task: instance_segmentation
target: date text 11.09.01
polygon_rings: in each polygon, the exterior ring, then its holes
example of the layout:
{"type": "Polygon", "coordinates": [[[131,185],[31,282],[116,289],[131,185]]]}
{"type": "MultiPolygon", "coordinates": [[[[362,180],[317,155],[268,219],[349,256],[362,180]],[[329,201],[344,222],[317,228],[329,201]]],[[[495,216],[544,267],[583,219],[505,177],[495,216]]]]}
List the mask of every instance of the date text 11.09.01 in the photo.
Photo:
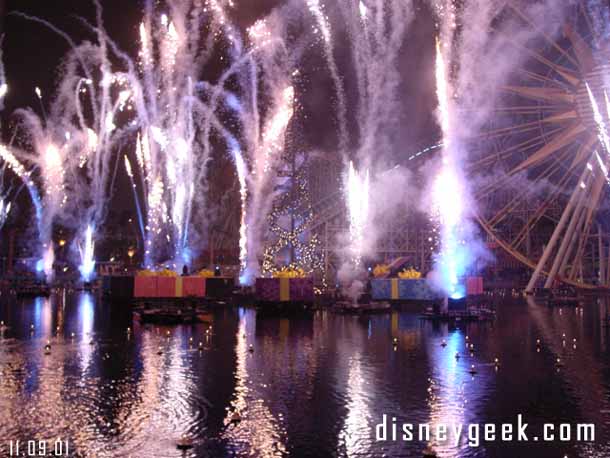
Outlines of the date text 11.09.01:
{"type": "Polygon", "coordinates": [[[17,440],[9,440],[4,451],[9,453],[3,456],[16,457],[69,457],[69,443],[67,440],[57,439],[55,440],[29,440],[25,441],[17,440]]]}

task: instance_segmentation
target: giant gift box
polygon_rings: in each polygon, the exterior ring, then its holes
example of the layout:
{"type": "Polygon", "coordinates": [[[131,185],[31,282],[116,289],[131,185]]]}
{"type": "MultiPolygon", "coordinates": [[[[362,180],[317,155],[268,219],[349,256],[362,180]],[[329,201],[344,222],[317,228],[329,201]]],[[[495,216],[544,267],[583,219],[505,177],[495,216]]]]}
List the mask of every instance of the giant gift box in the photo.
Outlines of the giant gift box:
{"type": "Polygon", "coordinates": [[[371,279],[371,292],[373,300],[420,300],[431,301],[439,299],[440,295],[436,293],[430,288],[426,279],[404,279],[393,278],[389,279],[371,279]]]}
{"type": "Polygon", "coordinates": [[[483,277],[467,277],[466,282],[467,295],[469,296],[476,295],[480,295],[484,293],[483,284],[483,277]]]}
{"type": "Polygon", "coordinates": [[[286,302],[290,301],[297,302],[312,302],[314,298],[313,278],[256,278],[256,295],[258,300],[270,302],[286,302]]]}
{"type": "Polygon", "coordinates": [[[206,290],[206,278],[199,276],[189,276],[185,277],[182,277],[182,292],[184,297],[204,297],[206,290]]]}
{"type": "Polygon", "coordinates": [[[136,276],[134,279],[134,297],[139,298],[158,298],[205,297],[206,287],[206,278],[197,276],[182,277],[152,276],[136,276]]]}

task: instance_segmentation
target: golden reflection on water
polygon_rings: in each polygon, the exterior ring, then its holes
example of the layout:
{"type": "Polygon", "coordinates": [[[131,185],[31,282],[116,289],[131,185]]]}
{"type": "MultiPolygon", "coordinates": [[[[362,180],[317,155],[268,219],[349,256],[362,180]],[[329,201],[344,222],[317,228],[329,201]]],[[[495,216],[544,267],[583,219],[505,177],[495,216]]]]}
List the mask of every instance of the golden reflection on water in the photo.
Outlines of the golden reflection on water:
{"type": "Polygon", "coordinates": [[[256,319],[255,313],[250,310],[240,310],[240,315],[236,338],[236,365],[235,374],[236,384],[233,398],[228,409],[224,422],[226,427],[224,437],[231,442],[234,449],[239,450],[243,453],[247,451],[250,455],[264,458],[283,456],[286,451],[284,443],[285,432],[282,428],[281,421],[272,414],[264,399],[259,396],[259,386],[266,375],[260,373],[256,363],[258,349],[254,348],[256,319]],[[239,414],[241,420],[237,422],[232,420],[235,413],[239,414]]]}

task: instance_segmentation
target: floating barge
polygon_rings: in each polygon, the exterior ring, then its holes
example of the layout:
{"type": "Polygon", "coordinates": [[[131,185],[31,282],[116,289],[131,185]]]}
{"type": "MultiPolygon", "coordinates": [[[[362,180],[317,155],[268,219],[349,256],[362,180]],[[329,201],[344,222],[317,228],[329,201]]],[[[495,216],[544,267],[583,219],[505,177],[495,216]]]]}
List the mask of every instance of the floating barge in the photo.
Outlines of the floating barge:
{"type": "Polygon", "coordinates": [[[363,315],[368,314],[387,313],[392,310],[391,304],[387,302],[356,303],[350,301],[339,301],[330,307],[330,310],[336,313],[340,314],[363,315]]]}
{"type": "Polygon", "coordinates": [[[217,303],[224,303],[232,299],[235,283],[233,277],[176,276],[139,275],[135,276],[112,276],[104,277],[102,281],[103,296],[110,300],[126,300],[138,305],[145,303],[158,303],[177,306],[181,305],[217,303]]]}
{"type": "Polygon", "coordinates": [[[142,323],[161,324],[167,325],[176,324],[192,324],[205,322],[209,321],[209,315],[203,311],[198,310],[194,308],[164,307],[151,306],[150,308],[146,307],[134,310],[134,317],[142,323]]]}

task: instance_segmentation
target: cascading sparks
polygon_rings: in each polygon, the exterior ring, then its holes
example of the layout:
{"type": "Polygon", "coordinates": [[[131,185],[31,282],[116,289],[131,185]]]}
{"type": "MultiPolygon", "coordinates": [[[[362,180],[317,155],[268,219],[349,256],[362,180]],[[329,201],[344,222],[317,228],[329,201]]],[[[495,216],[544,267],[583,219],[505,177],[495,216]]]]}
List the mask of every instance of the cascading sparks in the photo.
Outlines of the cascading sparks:
{"type": "MultiPolygon", "coordinates": [[[[585,83],[594,116],[594,120],[597,126],[598,130],[598,137],[607,154],[610,154],[610,138],[608,133],[606,124],[600,110],[599,105],[588,83],[585,83]]],[[[608,114],[608,118],[610,119],[610,104],[607,93],[605,91],[604,95],[605,95],[606,106],[608,114]]]]}
{"type": "Polygon", "coordinates": [[[440,278],[440,285],[446,294],[455,299],[462,298],[465,294],[464,286],[460,283],[460,279],[465,273],[465,258],[464,253],[465,247],[460,235],[465,216],[464,201],[464,192],[459,167],[455,158],[457,145],[453,138],[450,110],[449,83],[447,78],[446,67],[442,51],[441,43],[437,39],[436,48],[437,53],[436,64],[436,74],[439,122],[442,130],[444,146],[442,160],[442,165],[434,182],[432,191],[433,203],[432,217],[440,227],[440,238],[439,251],[435,256],[435,269],[440,278]]]}
{"type": "Polygon", "coordinates": [[[83,244],[79,248],[81,259],[81,264],[79,268],[82,280],[88,282],[91,280],[95,270],[94,249],[94,243],[93,239],[94,229],[92,225],[88,225],[86,229],[83,244]]]}
{"type": "Polygon", "coordinates": [[[350,162],[348,172],[347,182],[345,190],[346,194],[346,201],[348,205],[349,220],[350,226],[350,249],[354,265],[359,267],[362,263],[362,259],[364,246],[365,230],[369,215],[369,194],[370,186],[368,169],[361,173],[357,172],[352,162],[350,162]]]}
{"type": "Polygon", "coordinates": [[[235,154],[235,160],[240,188],[241,210],[239,236],[239,255],[241,272],[243,273],[246,268],[248,254],[247,239],[247,225],[246,221],[247,211],[247,198],[248,194],[247,185],[247,173],[248,173],[246,164],[240,152],[238,150],[235,154]]]}

